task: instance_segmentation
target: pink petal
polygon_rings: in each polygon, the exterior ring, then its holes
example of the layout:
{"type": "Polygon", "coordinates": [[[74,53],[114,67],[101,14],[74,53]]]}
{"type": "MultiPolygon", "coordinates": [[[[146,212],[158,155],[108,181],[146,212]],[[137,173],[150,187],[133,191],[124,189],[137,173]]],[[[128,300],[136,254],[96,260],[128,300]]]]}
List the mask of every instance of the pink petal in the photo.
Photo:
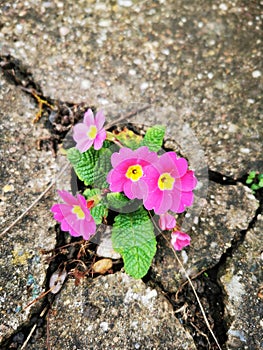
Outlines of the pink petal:
{"type": "Polygon", "coordinates": [[[80,233],[78,231],[77,229],[76,231],[72,225],[72,220],[69,220],[68,222],[68,218],[65,218],[61,223],[61,228],[63,231],[67,231],[73,236],[80,236],[80,233]]]}
{"type": "Polygon", "coordinates": [[[194,175],[194,172],[192,171],[187,171],[186,174],[175,182],[175,187],[182,191],[192,191],[195,187],[197,183],[197,181],[194,175]]]}
{"type": "Polygon", "coordinates": [[[89,130],[89,128],[83,123],[77,123],[73,128],[73,139],[77,142],[82,139],[85,138],[87,138],[87,134],[89,130]]]}
{"type": "Polygon", "coordinates": [[[101,149],[104,141],[106,138],[106,132],[105,130],[101,130],[97,135],[94,141],[94,149],[97,150],[101,149]]]}
{"type": "Polygon", "coordinates": [[[149,163],[153,163],[157,161],[158,159],[158,155],[154,152],[149,151],[148,147],[144,146],[143,146],[134,151],[134,155],[139,159],[144,160],[149,163]]]}
{"type": "Polygon", "coordinates": [[[135,199],[134,194],[131,187],[132,184],[131,181],[126,181],[123,186],[123,191],[126,196],[130,199],[134,199],[134,197],[135,199]]]}
{"type": "Polygon", "coordinates": [[[158,169],[160,173],[169,172],[173,169],[174,165],[173,159],[168,154],[173,152],[168,152],[163,154],[159,157],[159,158],[156,164],[154,164],[158,169]]]}
{"type": "Polygon", "coordinates": [[[175,175],[177,177],[181,177],[186,173],[188,166],[188,164],[185,158],[177,158],[177,156],[175,152],[168,152],[169,157],[173,160],[173,175],[175,175]]]}
{"type": "Polygon", "coordinates": [[[85,221],[85,226],[83,226],[83,231],[82,235],[85,240],[89,240],[91,236],[95,234],[96,230],[96,225],[94,220],[92,218],[92,221],[86,222],[85,221]]]}
{"type": "Polygon", "coordinates": [[[98,111],[95,117],[95,124],[97,128],[97,130],[101,130],[105,122],[105,118],[104,114],[102,110],[101,110],[99,111],[98,111]]]}
{"type": "Polygon", "coordinates": [[[167,192],[163,192],[163,196],[161,201],[158,203],[154,209],[155,213],[158,214],[163,214],[169,210],[172,204],[172,198],[171,194],[167,192]]]}
{"type": "Polygon", "coordinates": [[[176,220],[173,216],[168,213],[164,213],[166,214],[161,214],[159,220],[159,225],[162,230],[166,230],[173,229],[176,225],[176,220]]]}
{"type": "Polygon", "coordinates": [[[171,243],[175,250],[180,250],[184,248],[186,246],[190,245],[190,241],[191,239],[189,235],[183,232],[177,231],[173,231],[171,235],[171,243]]]}
{"type": "Polygon", "coordinates": [[[107,181],[110,185],[110,190],[113,192],[122,192],[123,190],[123,186],[126,180],[123,176],[123,174],[116,172],[114,168],[113,170],[111,170],[107,177],[107,181]]]}
{"type": "Polygon", "coordinates": [[[87,202],[86,198],[82,195],[81,194],[77,194],[78,205],[80,206],[85,215],[85,219],[89,219],[90,221],[91,216],[90,211],[87,207],[87,202]]]}
{"type": "Polygon", "coordinates": [[[84,124],[86,124],[89,128],[91,125],[95,125],[94,116],[94,115],[91,109],[87,109],[89,110],[84,114],[84,124]]]}
{"type": "Polygon", "coordinates": [[[62,213],[60,209],[60,204],[56,204],[52,206],[50,210],[54,213],[54,219],[58,221],[59,222],[60,222],[64,219],[64,215],[62,213]]]}
{"type": "Polygon", "coordinates": [[[78,205],[78,201],[72,194],[65,190],[59,190],[57,191],[62,200],[69,205],[73,206],[74,205],[78,205]]]}
{"type": "Polygon", "coordinates": [[[160,173],[157,168],[153,165],[150,165],[144,168],[144,172],[145,176],[144,175],[144,180],[147,184],[150,193],[158,189],[158,181],[160,174],[160,173]]]}
{"type": "Polygon", "coordinates": [[[76,237],[80,237],[81,235],[82,234],[78,231],[77,231],[73,228],[69,228],[69,230],[67,230],[70,234],[71,236],[76,237]]]}
{"type": "Polygon", "coordinates": [[[171,191],[172,200],[172,204],[170,208],[170,210],[176,213],[182,212],[180,209],[182,205],[182,195],[181,191],[174,188],[172,192],[171,191]]]}
{"type": "Polygon", "coordinates": [[[133,194],[133,198],[142,199],[147,197],[148,193],[148,189],[147,184],[142,180],[137,181],[139,182],[132,182],[131,186],[131,190],[133,194]]]}
{"type": "Polygon", "coordinates": [[[68,232],[72,229],[70,225],[68,224],[66,220],[63,220],[61,223],[61,230],[63,231],[67,231],[68,232]]]}
{"type": "Polygon", "coordinates": [[[153,209],[156,214],[162,214],[169,210],[169,205],[171,205],[171,197],[165,195],[164,191],[157,189],[157,190],[151,193],[152,192],[149,192],[147,197],[143,202],[146,209],[151,210],[153,209]]]}
{"type": "Polygon", "coordinates": [[[133,151],[130,149],[124,147],[122,148],[121,148],[119,152],[116,152],[112,154],[111,159],[111,163],[114,168],[120,164],[121,162],[130,158],[133,158],[133,151]]]}
{"type": "Polygon", "coordinates": [[[86,139],[86,140],[85,139],[81,140],[81,141],[77,143],[75,147],[82,153],[86,152],[93,144],[93,140],[86,139]]]}
{"type": "Polygon", "coordinates": [[[193,203],[194,196],[193,192],[182,192],[182,194],[181,199],[183,203],[187,206],[191,206],[193,203]]]}
{"type": "Polygon", "coordinates": [[[93,142],[93,140],[89,139],[87,134],[89,129],[85,124],[81,123],[80,123],[73,127],[73,138],[76,142],[76,148],[82,153],[86,151],[92,146],[93,142]]]}
{"type": "Polygon", "coordinates": [[[191,206],[193,202],[194,194],[191,192],[179,192],[180,194],[180,201],[179,206],[177,201],[174,201],[173,205],[171,208],[171,210],[177,213],[182,213],[185,209],[186,206],[191,206]]]}

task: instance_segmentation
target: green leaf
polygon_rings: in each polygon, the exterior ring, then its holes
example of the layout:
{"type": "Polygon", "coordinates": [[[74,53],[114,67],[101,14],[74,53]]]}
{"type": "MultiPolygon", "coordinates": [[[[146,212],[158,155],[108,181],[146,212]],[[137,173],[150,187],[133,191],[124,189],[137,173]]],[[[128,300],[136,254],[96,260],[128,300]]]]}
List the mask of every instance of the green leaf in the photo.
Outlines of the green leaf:
{"type": "Polygon", "coordinates": [[[100,203],[99,204],[92,208],[91,209],[90,211],[92,216],[94,219],[96,224],[100,224],[102,222],[103,218],[107,216],[108,212],[108,210],[106,206],[104,204],[100,203]]]}
{"type": "Polygon", "coordinates": [[[258,184],[253,184],[251,187],[252,190],[256,191],[260,188],[258,184]]]}
{"type": "Polygon", "coordinates": [[[251,188],[253,191],[257,191],[259,188],[260,187],[256,184],[253,184],[251,187],[251,188]]]}
{"type": "Polygon", "coordinates": [[[96,188],[92,188],[94,189],[86,189],[83,193],[83,195],[87,200],[94,199],[94,197],[98,197],[101,193],[100,189],[96,188]]]}
{"type": "Polygon", "coordinates": [[[113,226],[112,237],[113,247],[115,251],[120,253],[124,261],[124,265],[126,273],[137,279],[141,278],[146,275],[150,267],[153,258],[156,252],[156,240],[152,223],[146,210],[141,206],[137,211],[130,213],[117,215],[113,226]]]}
{"type": "Polygon", "coordinates": [[[252,178],[247,178],[246,183],[246,184],[250,184],[253,183],[253,179],[252,178]]]}
{"type": "Polygon", "coordinates": [[[248,178],[254,179],[256,175],[256,171],[251,171],[248,176],[248,178]]]}
{"type": "Polygon", "coordinates": [[[160,149],[163,143],[163,139],[165,134],[165,127],[160,125],[156,125],[148,129],[146,133],[144,138],[141,143],[142,146],[146,146],[150,149],[149,150],[156,152],[160,149]]]}
{"type": "Polygon", "coordinates": [[[99,152],[94,150],[95,149],[91,148],[84,153],[80,153],[77,149],[74,153],[72,152],[67,155],[76,173],[80,180],[84,182],[85,185],[92,185],[94,182],[94,169],[97,163],[99,156],[99,152]],[[79,156],[77,159],[77,152],[79,152],[79,156]]]}
{"type": "Polygon", "coordinates": [[[111,207],[114,209],[118,209],[122,208],[128,204],[130,200],[123,194],[118,192],[112,192],[107,194],[107,199],[109,207],[111,207]]]}
{"type": "Polygon", "coordinates": [[[81,154],[75,147],[68,149],[67,152],[67,157],[70,162],[73,166],[78,164],[79,160],[80,160],[81,154]]]}
{"type": "Polygon", "coordinates": [[[263,186],[263,178],[261,179],[260,180],[258,184],[258,185],[261,189],[263,186]]]}
{"type": "Polygon", "coordinates": [[[107,206],[114,211],[117,211],[121,213],[134,212],[141,205],[141,201],[137,199],[129,200],[123,193],[115,192],[111,192],[107,194],[107,206]]]}
{"type": "MultiPolygon", "coordinates": [[[[107,174],[111,168],[111,162],[110,160],[113,150],[104,147],[97,151],[93,147],[85,152],[81,153],[75,148],[69,149],[67,153],[68,158],[72,165],[77,175],[81,181],[83,181],[86,186],[94,185],[94,182],[97,187],[106,188],[110,185],[106,181],[107,174]]],[[[105,143],[105,146],[108,147],[110,143],[105,143]]]]}
{"type": "Polygon", "coordinates": [[[86,189],[83,193],[83,194],[87,200],[87,201],[92,200],[94,201],[95,205],[95,206],[91,208],[90,212],[96,223],[96,224],[100,224],[102,222],[103,218],[107,216],[108,214],[108,209],[104,202],[103,202],[100,189],[94,188],[96,189],[86,189]]]}
{"type": "Polygon", "coordinates": [[[94,169],[94,183],[96,187],[104,188],[108,188],[109,186],[108,182],[106,180],[108,174],[112,167],[111,162],[111,160],[112,150],[103,148],[99,151],[99,156],[96,165],[94,169]]]}

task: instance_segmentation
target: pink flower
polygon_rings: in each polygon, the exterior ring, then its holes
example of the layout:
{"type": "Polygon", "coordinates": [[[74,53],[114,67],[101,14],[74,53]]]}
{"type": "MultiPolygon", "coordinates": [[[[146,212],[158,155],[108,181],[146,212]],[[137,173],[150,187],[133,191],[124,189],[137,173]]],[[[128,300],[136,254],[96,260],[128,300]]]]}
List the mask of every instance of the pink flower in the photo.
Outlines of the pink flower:
{"type": "Polygon", "coordinates": [[[173,231],[171,235],[171,243],[174,249],[177,250],[181,250],[186,246],[190,245],[190,241],[191,239],[189,235],[183,232],[179,231],[173,231]]]}
{"type": "Polygon", "coordinates": [[[166,214],[161,214],[159,220],[159,225],[162,231],[163,230],[168,230],[173,229],[176,225],[176,221],[175,217],[169,214],[170,213],[164,213],[166,214]]]}
{"type": "Polygon", "coordinates": [[[77,197],[75,197],[68,192],[63,190],[64,191],[58,191],[59,196],[62,198],[65,203],[61,204],[56,204],[52,206],[51,210],[54,214],[54,219],[61,223],[61,229],[64,231],[68,231],[73,237],[82,236],[85,240],[89,240],[92,235],[95,234],[96,229],[96,225],[94,220],[87,206],[87,202],[84,196],[77,194],[77,197]]]}
{"type": "Polygon", "coordinates": [[[182,213],[185,209],[186,206],[190,206],[193,202],[193,190],[197,183],[195,176],[193,171],[187,170],[188,166],[186,159],[182,158],[177,158],[176,152],[168,152],[160,156],[160,157],[155,164],[148,166],[145,170],[145,181],[148,186],[148,194],[144,201],[145,208],[149,210],[154,209],[156,214],[163,214],[170,210],[176,213],[182,213]]]}
{"type": "Polygon", "coordinates": [[[107,181],[110,185],[110,190],[114,192],[124,192],[126,196],[130,199],[136,198],[141,199],[148,194],[148,188],[144,180],[144,172],[146,167],[152,163],[157,161],[159,156],[154,152],[150,152],[146,145],[135,150],[124,147],[118,152],[113,153],[111,157],[111,161],[113,168],[109,173],[107,177],[107,181]]]}
{"type": "Polygon", "coordinates": [[[106,138],[106,132],[103,126],[105,122],[105,117],[102,111],[98,111],[95,117],[91,109],[87,109],[89,110],[84,114],[84,119],[83,123],[79,123],[73,127],[73,137],[76,142],[76,148],[82,153],[86,151],[93,145],[95,150],[99,150],[102,146],[104,141],[106,138]]]}

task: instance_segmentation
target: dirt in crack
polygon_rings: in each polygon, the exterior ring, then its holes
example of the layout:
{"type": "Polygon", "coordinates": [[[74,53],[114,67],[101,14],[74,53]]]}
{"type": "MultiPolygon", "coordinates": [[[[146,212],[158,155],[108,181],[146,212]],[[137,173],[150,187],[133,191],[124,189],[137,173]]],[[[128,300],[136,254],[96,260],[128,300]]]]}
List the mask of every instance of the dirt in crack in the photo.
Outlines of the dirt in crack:
{"type": "MultiPolygon", "coordinates": [[[[213,267],[207,270],[195,279],[192,282],[195,288],[206,313],[210,325],[222,348],[227,340],[227,334],[228,328],[224,318],[224,296],[223,291],[218,279],[219,270],[225,265],[227,258],[231,258],[240,245],[243,243],[247,232],[256,224],[258,215],[262,213],[263,205],[263,191],[262,189],[255,194],[260,203],[260,204],[248,226],[245,230],[241,230],[234,238],[231,243],[231,245],[221,257],[218,263],[213,267]]],[[[181,310],[176,314],[181,323],[187,327],[192,335],[198,350],[212,349],[219,349],[208,331],[208,330],[193,292],[188,282],[177,295],[170,294],[169,298],[173,305],[175,311],[181,310]]]]}
{"type": "MultiPolygon", "coordinates": [[[[190,285],[187,283],[177,295],[172,295],[170,296],[176,315],[180,322],[182,324],[188,329],[194,340],[196,346],[198,350],[202,350],[209,349],[214,350],[218,349],[213,338],[208,329],[193,291],[190,285]]],[[[222,291],[217,282],[217,270],[211,269],[205,272],[192,281],[204,309],[210,325],[220,345],[225,343],[227,338],[226,333],[227,329],[223,319],[224,311],[224,306],[223,302],[222,291]]]]}
{"type": "MultiPolygon", "coordinates": [[[[172,293],[165,289],[160,280],[156,276],[152,268],[142,280],[150,287],[161,291],[168,301],[173,307],[175,315],[184,328],[188,330],[193,339],[198,350],[218,350],[218,347],[208,329],[199,305],[194,293],[191,287],[187,281],[178,289],[177,293],[172,293]]],[[[224,313],[223,292],[217,280],[218,266],[205,271],[192,280],[193,285],[200,299],[201,303],[204,308],[208,321],[221,347],[226,342],[227,336],[227,329],[224,320],[224,313]]]]}
{"type": "Polygon", "coordinates": [[[94,106],[90,106],[84,102],[69,102],[56,99],[44,95],[40,84],[35,81],[33,75],[28,68],[19,60],[9,55],[0,55],[0,68],[4,76],[9,83],[14,85],[21,89],[23,92],[31,96],[37,105],[38,109],[34,117],[32,115],[32,122],[38,122],[42,118],[45,128],[49,130],[50,136],[37,140],[37,148],[40,150],[52,150],[55,157],[58,149],[58,145],[62,143],[65,137],[73,126],[82,119],[85,112],[88,108],[94,109],[94,106]]]}

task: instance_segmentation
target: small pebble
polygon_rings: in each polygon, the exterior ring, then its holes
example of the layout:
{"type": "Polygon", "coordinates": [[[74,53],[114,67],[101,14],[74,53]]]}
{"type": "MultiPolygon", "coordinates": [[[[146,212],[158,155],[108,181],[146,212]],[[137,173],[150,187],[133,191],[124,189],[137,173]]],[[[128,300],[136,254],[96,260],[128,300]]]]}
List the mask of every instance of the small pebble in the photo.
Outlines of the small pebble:
{"type": "Polygon", "coordinates": [[[219,5],[219,9],[223,11],[227,11],[228,8],[226,4],[224,3],[222,3],[219,5]]]}
{"type": "Polygon", "coordinates": [[[140,85],[140,89],[143,91],[147,89],[149,85],[147,82],[145,82],[140,85]]]}
{"type": "Polygon", "coordinates": [[[170,54],[170,50],[168,49],[164,49],[160,52],[163,54],[168,56],[170,54]]]}
{"type": "Polygon", "coordinates": [[[245,154],[249,154],[250,153],[250,149],[248,148],[240,148],[240,152],[244,153],[245,154]]]}
{"type": "Polygon", "coordinates": [[[128,75],[135,76],[136,74],[136,70],[132,69],[130,69],[128,73],[130,74],[128,75]]]}
{"type": "Polygon", "coordinates": [[[105,332],[107,332],[109,327],[107,322],[101,322],[100,324],[100,328],[105,332]]]}
{"type": "Polygon", "coordinates": [[[3,191],[4,193],[13,192],[14,190],[14,186],[12,185],[8,185],[10,184],[6,185],[3,187],[3,191]]]}
{"type": "Polygon", "coordinates": [[[105,274],[108,270],[112,268],[113,264],[111,259],[104,258],[106,259],[103,259],[99,260],[93,264],[92,268],[94,273],[105,274]]]}
{"type": "Polygon", "coordinates": [[[81,85],[81,89],[86,90],[90,89],[91,87],[91,82],[89,80],[85,79],[86,80],[82,80],[81,85]]]}
{"type": "Polygon", "coordinates": [[[23,32],[23,25],[19,24],[17,24],[16,27],[16,31],[19,35],[20,34],[23,32]]]}
{"type": "Polygon", "coordinates": [[[121,6],[126,7],[130,7],[134,4],[133,3],[131,0],[118,0],[118,5],[121,6]]]}
{"type": "Polygon", "coordinates": [[[261,76],[261,72],[258,70],[256,70],[252,72],[252,77],[255,78],[259,78],[261,76]]]}
{"type": "Polygon", "coordinates": [[[67,27],[63,26],[59,28],[59,32],[61,36],[66,36],[70,31],[71,30],[67,27]]]}

